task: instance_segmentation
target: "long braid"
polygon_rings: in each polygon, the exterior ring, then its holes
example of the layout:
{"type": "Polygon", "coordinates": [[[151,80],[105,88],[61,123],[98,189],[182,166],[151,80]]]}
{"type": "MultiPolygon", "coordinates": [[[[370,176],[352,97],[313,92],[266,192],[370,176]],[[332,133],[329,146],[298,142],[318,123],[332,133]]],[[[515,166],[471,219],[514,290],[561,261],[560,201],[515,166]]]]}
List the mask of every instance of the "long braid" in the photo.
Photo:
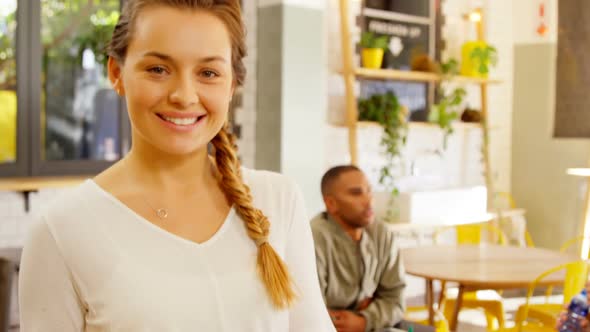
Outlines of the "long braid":
{"type": "Polygon", "coordinates": [[[296,298],[291,278],[285,264],[268,242],[268,237],[270,229],[270,222],[263,212],[253,206],[253,200],[249,187],[243,182],[240,164],[236,154],[237,149],[234,137],[224,126],[211,142],[215,148],[215,159],[220,176],[218,181],[229,202],[232,203],[238,214],[244,221],[249,237],[258,245],[257,268],[260,277],[274,306],[280,309],[288,308],[296,298]]]}

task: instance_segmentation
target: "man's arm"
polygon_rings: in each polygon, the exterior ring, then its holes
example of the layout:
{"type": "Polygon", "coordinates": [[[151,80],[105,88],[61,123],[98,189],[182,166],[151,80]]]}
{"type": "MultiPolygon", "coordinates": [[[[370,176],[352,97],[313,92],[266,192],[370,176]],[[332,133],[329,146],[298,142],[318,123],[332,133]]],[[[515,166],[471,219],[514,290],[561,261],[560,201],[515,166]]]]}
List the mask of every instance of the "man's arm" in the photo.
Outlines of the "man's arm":
{"type": "Polygon", "coordinates": [[[314,241],[315,256],[316,260],[317,270],[321,293],[325,304],[327,304],[326,298],[327,292],[327,282],[328,274],[327,269],[326,244],[325,239],[322,238],[320,231],[313,227],[314,226],[312,223],[312,233],[314,241]]]}
{"type": "Polygon", "coordinates": [[[405,281],[405,273],[400,252],[393,240],[393,234],[388,234],[386,243],[387,247],[386,255],[386,265],[381,277],[377,288],[369,305],[363,310],[358,312],[367,319],[366,331],[387,327],[391,327],[398,323],[402,320],[405,309],[404,297],[405,281]]]}

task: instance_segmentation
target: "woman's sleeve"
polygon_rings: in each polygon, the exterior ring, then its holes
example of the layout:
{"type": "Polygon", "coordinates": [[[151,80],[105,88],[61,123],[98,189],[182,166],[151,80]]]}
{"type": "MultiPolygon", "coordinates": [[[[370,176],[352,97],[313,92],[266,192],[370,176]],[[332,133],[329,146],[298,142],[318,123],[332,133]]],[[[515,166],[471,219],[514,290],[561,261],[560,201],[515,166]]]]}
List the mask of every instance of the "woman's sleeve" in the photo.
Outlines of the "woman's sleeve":
{"type": "Polygon", "coordinates": [[[286,254],[286,262],[293,279],[298,297],[296,302],[290,310],[290,332],[335,332],[335,328],[330,319],[320,291],[315,259],[314,246],[310,225],[306,212],[303,197],[297,186],[293,184],[293,202],[291,212],[292,217],[287,241],[286,254]]]}
{"type": "Polygon", "coordinates": [[[35,224],[28,235],[22,254],[19,277],[20,332],[77,332],[84,331],[84,317],[85,309],[79,298],[72,275],[65,262],[47,223],[43,220],[35,224]]]}

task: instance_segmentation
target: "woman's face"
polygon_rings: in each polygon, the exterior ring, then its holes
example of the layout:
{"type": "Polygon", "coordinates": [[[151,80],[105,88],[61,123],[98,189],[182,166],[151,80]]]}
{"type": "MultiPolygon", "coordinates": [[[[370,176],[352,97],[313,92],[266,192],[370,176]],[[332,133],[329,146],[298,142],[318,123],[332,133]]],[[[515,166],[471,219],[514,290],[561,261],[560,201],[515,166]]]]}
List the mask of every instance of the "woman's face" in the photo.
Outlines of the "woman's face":
{"type": "Polygon", "coordinates": [[[132,125],[134,144],[148,144],[164,152],[177,155],[189,154],[206,147],[208,142],[217,134],[225,122],[230,100],[233,93],[233,77],[231,59],[231,40],[225,25],[219,18],[205,11],[187,10],[160,6],[144,8],[139,14],[136,20],[124,63],[118,63],[111,58],[109,62],[109,74],[114,86],[126,98],[129,115],[132,125]]]}

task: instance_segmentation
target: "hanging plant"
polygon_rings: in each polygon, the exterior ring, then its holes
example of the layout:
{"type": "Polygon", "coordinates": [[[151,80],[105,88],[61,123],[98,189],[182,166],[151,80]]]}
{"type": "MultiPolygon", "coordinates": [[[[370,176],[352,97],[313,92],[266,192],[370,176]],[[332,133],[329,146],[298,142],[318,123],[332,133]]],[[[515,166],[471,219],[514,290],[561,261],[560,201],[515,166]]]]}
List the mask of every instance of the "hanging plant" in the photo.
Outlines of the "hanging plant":
{"type": "Polygon", "coordinates": [[[441,67],[443,78],[438,88],[438,94],[440,97],[437,104],[433,104],[428,116],[428,121],[439,125],[443,132],[443,149],[446,149],[448,145],[448,139],[454,130],[451,123],[459,118],[461,104],[466,95],[466,90],[460,86],[448,91],[446,89],[444,84],[459,72],[458,60],[451,59],[445,63],[441,64],[441,67]]]}
{"type": "Polygon", "coordinates": [[[379,123],[383,128],[383,135],[380,143],[383,148],[385,153],[386,161],[380,171],[379,183],[385,187],[390,194],[390,200],[386,218],[390,221],[394,219],[393,202],[394,198],[400,193],[395,184],[395,177],[393,171],[396,161],[400,159],[402,149],[406,142],[407,138],[407,112],[400,104],[396,96],[393,92],[388,92],[384,94],[376,94],[367,99],[362,99],[358,101],[359,121],[369,121],[379,123]]]}

